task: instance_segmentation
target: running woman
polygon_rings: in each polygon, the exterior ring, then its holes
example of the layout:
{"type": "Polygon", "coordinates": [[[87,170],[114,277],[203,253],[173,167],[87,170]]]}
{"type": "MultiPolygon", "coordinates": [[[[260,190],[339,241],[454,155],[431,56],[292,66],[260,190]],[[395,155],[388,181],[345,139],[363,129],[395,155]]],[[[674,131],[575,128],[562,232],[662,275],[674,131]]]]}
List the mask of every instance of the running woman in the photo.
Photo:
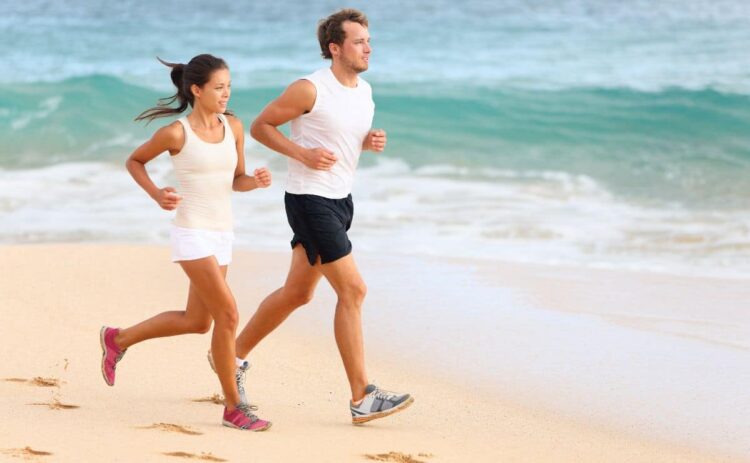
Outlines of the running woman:
{"type": "Polygon", "coordinates": [[[235,354],[235,336],[239,318],[235,300],[226,282],[227,269],[232,258],[233,222],[230,198],[232,190],[242,192],[268,187],[271,182],[270,172],[264,168],[255,169],[253,177],[245,173],[243,127],[240,120],[226,110],[231,91],[230,73],[226,62],[207,53],[193,57],[187,64],[161,62],[171,68],[171,79],[178,91],[172,97],[161,99],[158,105],[145,111],[137,117],[137,121],[181,114],[190,107],[192,111],[176,121],[157,130],[151,139],[136,149],[127,160],[126,167],[134,179],[162,209],[177,212],[170,233],[172,261],[180,264],[190,281],[186,310],[165,312],[125,329],[103,326],[100,331],[102,354],[101,370],[107,385],[114,386],[116,367],[129,347],[148,339],[192,333],[207,333],[214,323],[211,345],[214,363],[225,398],[223,425],[234,428],[261,432],[271,426],[270,422],[258,418],[241,398],[236,378],[247,366],[237,364],[235,354]],[[169,151],[179,188],[156,186],[144,166],[165,151],[169,151]],[[177,108],[169,106],[175,102],[179,103],[177,108]]]}

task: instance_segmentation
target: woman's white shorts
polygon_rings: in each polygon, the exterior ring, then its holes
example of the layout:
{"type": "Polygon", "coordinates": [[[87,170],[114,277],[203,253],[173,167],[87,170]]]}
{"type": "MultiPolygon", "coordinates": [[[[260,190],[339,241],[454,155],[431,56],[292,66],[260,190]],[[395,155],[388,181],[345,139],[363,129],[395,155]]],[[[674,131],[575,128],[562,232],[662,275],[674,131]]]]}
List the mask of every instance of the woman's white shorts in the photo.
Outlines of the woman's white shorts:
{"type": "Polygon", "coordinates": [[[173,262],[194,260],[211,256],[215,256],[220,266],[228,265],[232,259],[232,247],[235,234],[231,231],[219,231],[178,227],[173,225],[170,232],[171,249],[173,262]]]}

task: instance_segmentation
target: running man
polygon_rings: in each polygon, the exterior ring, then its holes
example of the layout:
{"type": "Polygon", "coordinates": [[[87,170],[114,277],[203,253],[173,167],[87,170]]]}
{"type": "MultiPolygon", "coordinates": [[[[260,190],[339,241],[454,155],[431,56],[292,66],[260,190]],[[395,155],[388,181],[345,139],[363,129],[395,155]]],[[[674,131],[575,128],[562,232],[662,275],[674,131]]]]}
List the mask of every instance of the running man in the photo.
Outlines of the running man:
{"type": "Polygon", "coordinates": [[[281,324],[293,311],[311,300],[321,277],[325,277],[338,295],[334,321],[335,337],[351,389],[350,409],[353,423],[359,424],[403,410],[414,402],[413,396],[382,390],[369,382],[365,369],[361,314],[366,287],[352,255],[352,245],[347,235],[353,216],[352,187],[355,170],[362,150],[382,152],[386,144],[386,132],[372,129],[374,106],[370,85],[358,75],[367,70],[371,52],[367,18],[361,11],[344,9],[319,22],[318,33],[322,56],[332,61],[331,65],[294,82],[256,118],[251,127],[251,135],[261,143],[289,158],[285,202],[287,217],[293,232],[291,266],[285,284],[265,298],[236,341],[236,354],[243,359],[266,336],[281,324]],[[276,128],[291,121],[291,139],[285,136],[276,128]]]}

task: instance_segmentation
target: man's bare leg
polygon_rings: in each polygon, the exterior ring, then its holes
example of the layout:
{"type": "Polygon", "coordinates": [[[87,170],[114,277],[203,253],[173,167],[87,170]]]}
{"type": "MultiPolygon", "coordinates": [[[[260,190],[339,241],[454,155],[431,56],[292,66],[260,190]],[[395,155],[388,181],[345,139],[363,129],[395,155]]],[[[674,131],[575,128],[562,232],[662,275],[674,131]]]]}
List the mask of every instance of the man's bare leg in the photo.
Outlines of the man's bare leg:
{"type": "Polygon", "coordinates": [[[320,265],[310,266],[303,245],[299,244],[293,250],[291,266],[284,286],[273,292],[262,301],[256,312],[246,325],[236,340],[236,353],[238,357],[243,358],[264,338],[279,326],[293,311],[311,300],[316,287],[322,276],[320,265]]]}
{"type": "Polygon", "coordinates": [[[236,347],[237,356],[244,358],[261,340],[275,329],[297,308],[309,302],[321,277],[325,275],[337,294],[338,298],[334,322],[335,337],[351,388],[353,401],[360,401],[364,395],[367,382],[364,364],[364,352],[361,319],[361,306],[365,296],[366,288],[351,254],[328,264],[322,265],[318,261],[315,266],[310,266],[304,248],[299,244],[293,251],[292,263],[288,277],[283,287],[278,289],[265,298],[256,312],[237,338],[236,347]]]}
{"type": "Polygon", "coordinates": [[[351,388],[353,402],[359,402],[365,395],[365,390],[368,384],[365,368],[364,350],[362,328],[362,306],[366,293],[366,286],[354,261],[352,253],[333,262],[321,265],[320,270],[332,286],[338,297],[334,322],[335,337],[351,388]]]}
{"type": "Polygon", "coordinates": [[[402,394],[386,391],[368,383],[365,367],[364,348],[362,329],[362,306],[366,293],[366,286],[355,263],[353,256],[350,254],[333,262],[321,265],[321,271],[334,289],[338,297],[334,324],[336,340],[350,385],[352,396],[350,407],[353,424],[361,424],[391,415],[407,408],[415,401],[411,394],[402,394]]]}

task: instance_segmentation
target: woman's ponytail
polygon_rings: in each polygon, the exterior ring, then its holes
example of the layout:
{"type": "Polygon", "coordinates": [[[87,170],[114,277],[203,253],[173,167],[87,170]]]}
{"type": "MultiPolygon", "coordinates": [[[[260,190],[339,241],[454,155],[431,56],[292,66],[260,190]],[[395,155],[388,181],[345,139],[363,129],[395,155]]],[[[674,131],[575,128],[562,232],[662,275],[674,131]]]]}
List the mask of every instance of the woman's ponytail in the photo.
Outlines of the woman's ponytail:
{"type": "Polygon", "coordinates": [[[188,106],[192,107],[194,102],[194,96],[191,89],[192,85],[197,85],[201,87],[208,81],[215,70],[228,68],[226,64],[222,59],[206,54],[195,56],[188,64],[166,62],[157,56],[160,62],[171,69],[170,74],[171,79],[177,90],[175,94],[169,97],[159,99],[157,106],[148,109],[136,117],[135,121],[146,120],[151,121],[157,118],[180,114],[186,110],[188,106]],[[176,108],[170,106],[175,102],[179,103],[176,108]]]}

